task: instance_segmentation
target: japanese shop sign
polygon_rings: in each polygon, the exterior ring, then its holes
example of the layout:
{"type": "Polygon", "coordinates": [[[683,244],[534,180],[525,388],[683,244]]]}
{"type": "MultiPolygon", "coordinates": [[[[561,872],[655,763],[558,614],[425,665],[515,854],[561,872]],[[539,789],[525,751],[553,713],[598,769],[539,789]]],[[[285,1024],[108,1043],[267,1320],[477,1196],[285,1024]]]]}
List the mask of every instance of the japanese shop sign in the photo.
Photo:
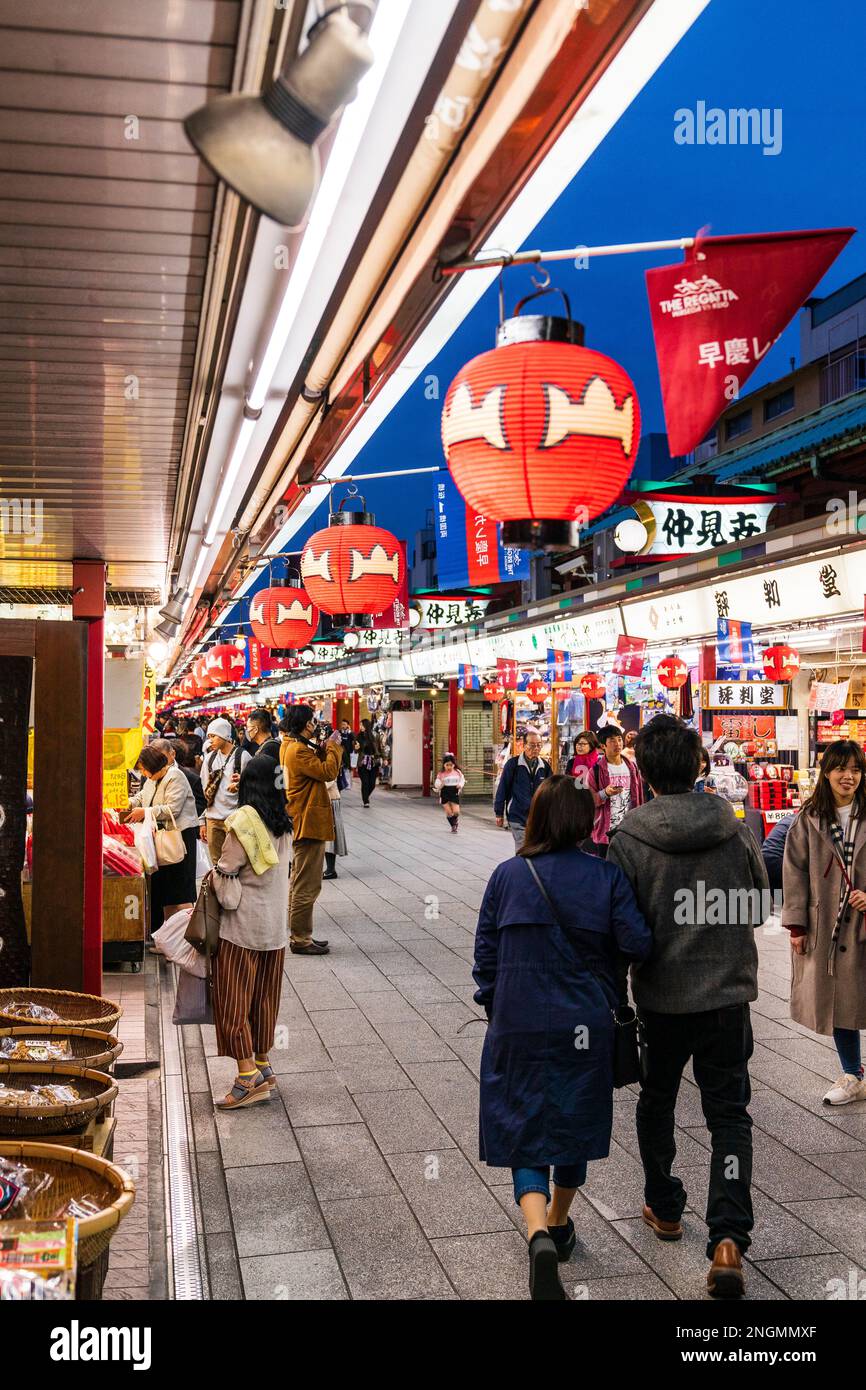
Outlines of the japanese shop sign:
{"type": "Polygon", "coordinates": [[[646,278],[671,456],[682,455],[697,447],[731,401],[739,396],[746,381],[853,234],[852,228],[830,230],[698,238],[681,263],[647,270],[646,278]]]}
{"type": "Polygon", "coordinates": [[[410,607],[416,609],[420,614],[419,627],[430,629],[444,628],[480,622],[484,617],[489,606],[489,600],[443,594],[437,598],[411,596],[410,607]]]}
{"type": "Polygon", "coordinates": [[[817,713],[831,713],[845,708],[848,696],[849,680],[837,684],[813,681],[810,688],[807,706],[808,710],[817,713]]]}
{"type": "Polygon", "coordinates": [[[702,708],[713,710],[747,710],[751,712],[784,711],[787,707],[787,697],[790,686],[783,683],[757,682],[707,682],[702,688],[702,708]]]}
{"type": "Polygon", "coordinates": [[[614,673],[629,676],[636,677],[642,674],[647,642],[646,638],[640,638],[621,636],[617,638],[616,653],[612,669],[614,673]]]}
{"type": "Polygon", "coordinates": [[[686,498],[657,494],[641,495],[641,512],[645,519],[649,542],[640,552],[641,559],[653,557],[667,558],[709,551],[717,547],[738,542],[747,543],[753,538],[766,532],[769,514],[776,505],[775,501],[761,501],[750,495],[722,501],[709,497],[686,498]]]}
{"type": "Polygon", "coordinates": [[[434,476],[434,522],[438,588],[446,590],[529,578],[529,553],[502,545],[501,525],[476,513],[464,500],[446,468],[434,476]]]}

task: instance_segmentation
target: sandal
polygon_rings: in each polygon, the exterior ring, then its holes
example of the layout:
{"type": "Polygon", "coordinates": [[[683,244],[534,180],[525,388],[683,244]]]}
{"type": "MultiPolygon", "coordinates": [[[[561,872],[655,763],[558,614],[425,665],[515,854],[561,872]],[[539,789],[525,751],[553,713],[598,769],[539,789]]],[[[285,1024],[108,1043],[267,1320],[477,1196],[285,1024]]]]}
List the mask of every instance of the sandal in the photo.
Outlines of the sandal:
{"type": "Polygon", "coordinates": [[[258,1070],[261,1075],[264,1082],[272,1089],[277,1085],[277,1078],[273,1068],[267,1063],[258,1063],[258,1070]]]}
{"type": "Polygon", "coordinates": [[[221,1110],[230,1110],[247,1106],[262,1101],[270,1099],[271,1087],[263,1078],[261,1072],[257,1071],[248,1081],[238,1076],[229,1093],[220,1101],[215,1101],[215,1108],[221,1110]]]}

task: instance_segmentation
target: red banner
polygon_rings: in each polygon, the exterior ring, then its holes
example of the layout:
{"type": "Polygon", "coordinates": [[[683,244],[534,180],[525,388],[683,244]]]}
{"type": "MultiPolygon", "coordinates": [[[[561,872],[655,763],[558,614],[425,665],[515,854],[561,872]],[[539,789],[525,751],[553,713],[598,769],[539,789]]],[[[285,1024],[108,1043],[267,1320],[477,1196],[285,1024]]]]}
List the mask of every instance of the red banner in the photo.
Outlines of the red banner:
{"type": "Polygon", "coordinates": [[[638,677],[642,675],[645,651],[647,646],[647,639],[620,635],[617,639],[616,653],[612,668],[613,672],[617,674],[638,677]]]}
{"type": "Polygon", "coordinates": [[[670,454],[678,457],[695,448],[728,406],[854,233],[853,227],[825,230],[698,238],[695,246],[686,251],[684,263],[647,270],[646,279],[664,406],[670,454]]]}
{"type": "Polygon", "coordinates": [[[497,681],[507,690],[515,690],[517,686],[519,670],[518,669],[518,662],[498,657],[497,662],[497,681]]]}
{"type": "Polygon", "coordinates": [[[405,541],[399,541],[403,554],[402,577],[399,590],[393,601],[383,613],[374,617],[373,622],[373,630],[409,630],[409,581],[407,559],[407,545],[405,541]]]}

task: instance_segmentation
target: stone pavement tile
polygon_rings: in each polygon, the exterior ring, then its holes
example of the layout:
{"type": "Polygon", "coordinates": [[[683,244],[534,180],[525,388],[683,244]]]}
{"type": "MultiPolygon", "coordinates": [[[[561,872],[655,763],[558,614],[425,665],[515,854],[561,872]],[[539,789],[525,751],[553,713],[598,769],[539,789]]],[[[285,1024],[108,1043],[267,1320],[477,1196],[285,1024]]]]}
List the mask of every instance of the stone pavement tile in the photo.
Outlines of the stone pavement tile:
{"type": "Polygon", "coordinates": [[[430,1024],[439,1036],[452,1040],[459,1037],[467,1041],[477,1035],[483,1040],[487,1024],[486,1016],[479,1006],[470,1007],[456,1000],[449,1002],[428,1002],[417,1005],[418,1011],[430,1024]]]}
{"type": "Polygon", "coordinates": [[[246,1300],[332,1301],[348,1299],[348,1294],[335,1255],[331,1249],[242,1259],[241,1272],[246,1300]]]}
{"type": "Polygon", "coordinates": [[[220,1154],[215,1153],[204,1153],[197,1156],[197,1165],[204,1234],[229,1233],[233,1230],[226,1193],[225,1178],[220,1154]]]}
{"type": "Polygon", "coordinates": [[[861,1152],[814,1156],[812,1162],[857,1194],[866,1197],[866,1149],[861,1152]]]}
{"type": "Polygon", "coordinates": [[[853,1196],[844,1198],[795,1202],[788,1203],[788,1209],[819,1233],[835,1249],[849,1256],[858,1263],[866,1267],[866,1199],[853,1196]]]}
{"type": "MultiPolygon", "coordinates": [[[[605,1220],[580,1190],[572,1204],[571,1215],[575,1225],[577,1240],[575,1251],[568,1263],[561,1267],[561,1276],[577,1282],[594,1278],[602,1278],[634,1273],[647,1274],[646,1264],[631,1247],[618,1227],[625,1223],[605,1220]]],[[[506,1213],[525,1239],[526,1229],[522,1213],[514,1200],[513,1185],[498,1185],[492,1189],[506,1213]]]]}
{"type": "Polygon", "coordinates": [[[866,1145],[866,1105],[861,1102],[856,1102],[848,1106],[838,1107],[820,1106],[820,1114],[826,1122],[849,1137],[849,1141],[845,1148],[852,1151],[866,1145]]]}
{"type": "Polygon", "coordinates": [[[383,1043],[379,1048],[365,1047],[332,1049],[336,1072],[350,1093],[411,1089],[413,1085],[411,1080],[392,1058],[383,1043]]]}
{"type": "Polygon", "coordinates": [[[841,1254],[828,1254],[798,1258],[761,1261],[758,1268],[783,1291],[783,1296],[796,1300],[827,1300],[832,1294],[836,1298],[864,1297],[862,1291],[857,1292],[859,1281],[866,1278],[866,1271],[853,1265],[849,1258],[841,1254]]]}
{"type": "Polygon", "coordinates": [[[433,1247],[461,1298],[468,1300],[529,1300],[528,1252],[525,1240],[516,1232],[512,1230],[491,1234],[458,1236],[433,1240],[433,1247]]]}
{"type": "Polygon", "coordinates": [[[243,1290],[233,1237],[228,1234],[215,1234],[205,1237],[205,1246],[210,1287],[210,1299],[215,1300],[225,1300],[238,1301],[243,1299],[243,1290]]]}
{"type": "Polygon", "coordinates": [[[206,1092],[193,1092],[189,1098],[196,1152],[201,1153],[218,1151],[218,1143],[214,1119],[213,1100],[209,1086],[206,1092]]]}
{"type": "MultiPolygon", "coordinates": [[[[427,970],[409,950],[391,941],[389,950],[369,951],[371,960],[387,979],[393,983],[399,979],[415,976],[424,976],[427,970]]],[[[406,947],[413,949],[420,944],[416,939],[406,943],[406,947]]]]}
{"type": "Polygon", "coordinates": [[[380,1022],[414,1022],[421,1017],[418,1011],[393,985],[386,991],[358,995],[357,1006],[368,1020],[375,1025],[380,1022]]]}
{"type": "Polygon", "coordinates": [[[387,1161],[425,1233],[429,1238],[484,1233],[511,1229],[512,1223],[490,1190],[483,1184],[475,1170],[458,1149],[449,1148],[429,1153],[409,1153],[388,1155],[387,1161]]]}
{"type": "Polygon", "coordinates": [[[291,1029],[309,1027],[309,1020],[306,1011],[284,976],[282,993],[277,1015],[277,1025],[291,1029]]]}
{"type": "Polygon", "coordinates": [[[427,1002],[453,1002],[456,992],[428,972],[416,974],[396,977],[393,983],[395,988],[412,1004],[416,1005],[427,1002]]]}
{"type": "Polygon", "coordinates": [[[217,1112],[215,1119],[223,1166],[228,1170],[237,1168],[297,1161],[300,1156],[284,1106],[279,1095],[272,1092],[270,1100],[236,1112],[217,1112]]]}
{"type": "Polygon", "coordinates": [[[399,1192],[389,1196],[344,1200],[324,1199],[322,1206],[336,1254],[354,1299],[406,1300],[450,1295],[451,1289],[442,1269],[403,1196],[399,1192]]]}
{"type": "Polygon", "coordinates": [[[483,1038],[473,1037],[468,1036],[470,1030],[467,1030],[467,1036],[449,1039],[449,1045],[459,1056],[477,1080],[480,1076],[480,1066],[483,1047],[483,1038]]]}
{"type": "MultiPolygon", "coordinates": [[[[756,1126],[753,1130],[753,1185],[778,1202],[785,1204],[792,1200],[814,1198],[822,1198],[847,1195],[843,1188],[819,1166],[823,1161],[821,1155],[808,1159],[793,1151],[756,1126]]],[[[690,1131],[699,1145],[705,1146],[709,1163],[710,1138],[705,1128],[690,1131]]]]}
{"type": "Polygon", "coordinates": [[[226,1176],[238,1253],[241,1258],[307,1250],[321,1250],[327,1246],[328,1238],[308,1176],[300,1161],[229,1170],[226,1176]]]}
{"type": "Polygon", "coordinates": [[[315,1191],[320,1201],[370,1197],[395,1191],[395,1181],[365,1125],[349,1124],[297,1129],[297,1139],[315,1191]]]}
{"type": "Polygon", "coordinates": [[[308,1026],[301,1028],[289,1028],[284,1032],[278,1031],[276,1035],[276,1044],[269,1055],[273,1070],[278,1074],[294,1072],[307,1072],[315,1070],[326,1070],[330,1068],[330,1059],[320,1036],[308,1019],[308,1026]]]}
{"type": "Polygon", "coordinates": [[[789,1034],[784,1038],[764,1038],[764,1046],[769,1050],[783,1057],[789,1062],[797,1063],[803,1068],[831,1082],[836,1080],[842,1070],[835,1054],[814,1040],[789,1034]]]}
{"type": "Polygon", "coordinates": [[[428,935],[425,926],[405,916],[381,918],[382,929],[396,942],[427,939],[428,935]]]}
{"type": "Polygon", "coordinates": [[[360,1122],[361,1118],[338,1071],[282,1074],[278,1079],[277,1087],[292,1126],[310,1126],[360,1122]]]}
{"type": "Polygon", "coordinates": [[[396,1060],[402,1064],[453,1060],[454,1055],[447,1045],[423,1019],[417,1023],[411,1022],[382,1023],[377,1025],[377,1032],[396,1060]]]}
{"type": "MultiPolygon", "coordinates": [[[[753,1097],[750,1108],[754,1124],[803,1155],[849,1151],[853,1148],[850,1135],[826,1120],[820,1113],[813,1113],[773,1090],[764,1089],[753,1097]]],[[[812,1074],[800,1073],[805,1078],[812,1074]]]]}
{"type": "MultiPolygon", "coordinates": [[[[705,1279],[710,1266],[706,1254],[706,1226],[695,1217],[684,1222],[684,1236],[679,1242],[662,1242],[640,1219],[616,1222],[614,1227],[639,1253],[657,1276],[673,1291],[677,1298],[687,1300],[713,1301],[707,1291],[705,1279]]],[[[756,1267],[748,1265],[746,1271],[746,1298],[750,1300],[771,1300],[785,1297],[756,1267]]]]}
{"type": "Polygon", "coordinates": [[[353,1007],[346,1009],[313,1011],[309,1016],[325,1047],[374,1043],[378,1039],[374,1029],[357,1007],[353,1007]]]}
{"type": "Polygon", "coordinates": [[[570,1297],[575,1301],[586,1299],[593,1301],[676,1301],[676,1296],[655,1274],[648,1272],[642,1275],[631,1275],[612,1278],[591,1278],[581,1283],[572,1283],[570,1278],[563,1277],[563,1282],[570,1297]]]}
{"type": "Polygon", "coordinates": [[[762,1014],[752,1011],[751,1018],[753,1037],[758,1041],[764,1041],[770,1039],[781,1039],[794,1036],[794,1031],[791,1025],[782,1018],[769,1018],[762,1014]]]}
{"type": "Polygon", "coordinates": [[[319,980],[306,980],[298,982],[297,991],[298,997],[305,1011],[309,1013],[313,1011],[350,1008],[354,1007],[354,1001],[335,977],[329,974],[329,977],[319,980]]]}
{"type": "Polygon", "coordinates": [[[393,1094],[377,1092],[367,1094],[355,1093],[355,1103],[363,1116],[377,1145],[384,1154],[401,1153],[419,1153],[452,1146],[453,1141],[423,1097],[416,1090],[399,1090],[393,1094]]]}
{"type": "Polygon", "coordinates": [[[405,1068],[418,1089],[458,1144],[472,1161],[476,1159],[478,1151],[478,1083],[463,1063],[455,1060],[407,1064],[405,1068]]]}
{"type": "MultiPolygon", "coordinates": [[[[607,1220],[624,1219],[630,1217],[640,1217],[644,1203],[644,1177],[642,1163],[619,1144],[613,1141],[608,1159],[588,1163],[587,1182],[581,1190],[601,1215],[607,1220]]],[[[678,1166],[677,1171],[684,1177],[678,1166]]]]}
{"type": "MultiPolygon", "coordinates": [[[[827,1253],[837,1248],[831,1240],[821,1236],[805,1216],[800,1221],[790,1205],[784,1206],[775,1202],[758,1189],[753,1187],[752,1196],[755,1222],[748,1258],[754,1262],[781,1257],[791,1257],[827,1253]]],[[[700,1222],[700,1229],[705,1230],[703,1219],[706,1208],[709,1180],[709,1170],[703,1166],[681,1170],[680,1175],[689,1194],[689,1206],[696,1215],[693,1219],[700,1222]]]]}
{"type": "Polygon", "coordinates": [[[764,1086],[769,1088],[791,1101],[810,1108],[820,1106],[823,1096],[827,1089],[826,1077],[811,1071],[800,1062],[770,1048],[762,1043],[756,1043],[754,1054],[749,1065],[750,1075],[764,1086]]]}
{"type": "Polygon", "coordinates": [[[210,1093],[209,1081],[205,1056],[203,1049],[196,1051],[191,1051],[187,1049],[185,1055],[185,1059],[188,1089],[190,1093],[205,1092],[210,1093]]]}
{"type": "Polygon", "coordinates": [[[202,1047],[206,1058],[210,1058],[216,1056],[216,1035],[214,1025],[201,1025],[201,1033],[202,1047]]]}
{"type": "Polygon", "coordinates": [[[336,959],[331,966],[334,975],[351,995],[370,992],[381,992],[387,985],[388,981],[380,970],[368,960],[362,957],[356,962],[345,962],[336,959]]]}

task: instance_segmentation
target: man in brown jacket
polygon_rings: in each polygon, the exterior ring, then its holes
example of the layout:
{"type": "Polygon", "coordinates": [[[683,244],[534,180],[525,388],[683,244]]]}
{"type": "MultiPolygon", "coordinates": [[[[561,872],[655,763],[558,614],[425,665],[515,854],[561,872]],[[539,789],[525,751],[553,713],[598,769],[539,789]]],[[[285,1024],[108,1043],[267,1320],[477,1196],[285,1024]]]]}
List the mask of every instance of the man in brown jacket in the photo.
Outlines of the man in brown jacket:
{"type": "Polygon", "coordinates": [[[329,953],[328,942],[315,940],[312,935],[313,908],[321,890],[325,846],[334,836],[333,815],[326,784],[335,780],[342,764],[343,750],[340,735],[334,731],[321,749],[315,738],[317,726],[313,709],[306,705],[297,705],[288,713],[289,735],[279,751],[288,811],[293,823],[293,855],[290,884],[289,922],[291,953],[320,956],[329,953]]]}

